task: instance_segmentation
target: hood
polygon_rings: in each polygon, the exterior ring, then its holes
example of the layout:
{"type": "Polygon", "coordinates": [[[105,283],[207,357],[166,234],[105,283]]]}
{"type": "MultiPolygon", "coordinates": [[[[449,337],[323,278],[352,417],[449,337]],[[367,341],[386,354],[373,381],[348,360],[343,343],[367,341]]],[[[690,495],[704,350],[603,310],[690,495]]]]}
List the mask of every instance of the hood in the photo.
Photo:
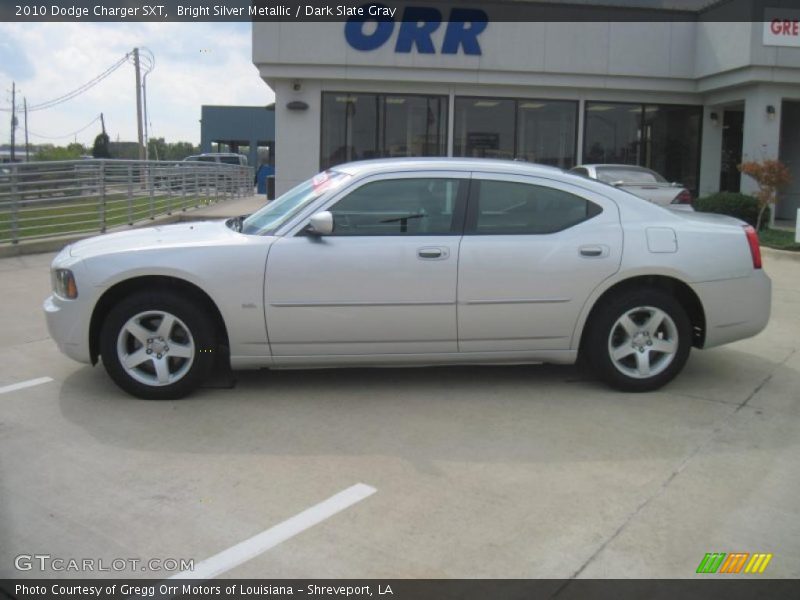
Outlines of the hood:
{"type": "Polygon", "coordinates": [[[77,258],[84,258],[107,254],[113,254],[159,248],[182,247],[200,245],[209,245],[241,238],[242,234],[235,232],[226,226],[225,221],[205,221],[189,222],[151,227],[100,235],[76,242],[69,247],[70,255],[77,258]]]}

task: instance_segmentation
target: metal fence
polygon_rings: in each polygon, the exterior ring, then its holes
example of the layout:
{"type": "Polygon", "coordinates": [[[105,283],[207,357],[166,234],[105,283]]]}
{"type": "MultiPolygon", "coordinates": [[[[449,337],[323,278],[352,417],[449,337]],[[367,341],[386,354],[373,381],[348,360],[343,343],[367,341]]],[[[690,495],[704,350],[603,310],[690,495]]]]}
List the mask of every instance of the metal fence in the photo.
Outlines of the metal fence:
{"type": "Polygon", "coordinates": [[[103,232],[112,227],[130,225],[162,215],[253,193],[253,171],[251,167],[212,163],[94,159],[86,160],[0,164],[0,243],[9,243],[70,234],[103,232]]]}

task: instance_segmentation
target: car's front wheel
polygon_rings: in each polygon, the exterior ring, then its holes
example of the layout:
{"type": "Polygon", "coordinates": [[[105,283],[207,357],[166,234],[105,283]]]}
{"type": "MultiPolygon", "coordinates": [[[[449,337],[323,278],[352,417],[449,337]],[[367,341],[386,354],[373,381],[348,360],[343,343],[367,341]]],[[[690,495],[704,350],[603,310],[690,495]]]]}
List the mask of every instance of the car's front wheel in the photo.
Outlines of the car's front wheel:
{"type": "Polygon", "coordinates": [[[106,318],[100,334],[100,348],[103,363],[109,375],[122,389],[135,396],[146,399],[175,399],[185,396],[199,386],[213,366],[214,329],[210,320],[203,310],[169,292],[144,292],[127,297],[111,309],[106,318]]]}
{"type": "Polygon", "coordinates": [[[615,296],[598,309],[591,322],[586,349],[591,363],[598,375],[612,386],[623,391],[642,392],[658,389],[674,378],[684,366],[691,348],[691,325],[685,310],[677,300],[665,292],[653,290],[644,290],[615,296]]]}

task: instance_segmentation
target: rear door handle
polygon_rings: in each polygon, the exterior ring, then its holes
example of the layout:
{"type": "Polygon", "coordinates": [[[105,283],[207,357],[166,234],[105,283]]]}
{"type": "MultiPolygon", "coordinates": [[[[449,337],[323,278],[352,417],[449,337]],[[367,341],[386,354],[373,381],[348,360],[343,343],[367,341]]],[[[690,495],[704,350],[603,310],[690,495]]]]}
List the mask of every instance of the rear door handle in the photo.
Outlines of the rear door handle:
{"type": "Polygon", "coordinates": [[[579,252],[582,257],[591,258],[601,258],[609,255],[609,247],[602,245],[586,245],[579,248],[579,252]]]}
{"type": "Polygon", "coordinates": [[[426,247],[424,248],[419,248],[417,252],[419,258],[426,260],[441,260],[445,259],[449,257],[449,251],[447,248],[439,247],[426,247]]]}

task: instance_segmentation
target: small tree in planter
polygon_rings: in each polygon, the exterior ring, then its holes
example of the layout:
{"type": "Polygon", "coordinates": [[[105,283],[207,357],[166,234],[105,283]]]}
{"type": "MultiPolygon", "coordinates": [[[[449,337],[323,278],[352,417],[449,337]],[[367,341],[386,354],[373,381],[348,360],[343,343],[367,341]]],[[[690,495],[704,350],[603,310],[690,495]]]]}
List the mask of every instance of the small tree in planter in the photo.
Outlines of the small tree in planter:
{"type": "Polygon", "coordinates": [[[748,161],[738,165],[738,170],[742,173],[751,177],[758,184],[759,190],[756,195],[759,205],[759,209],[756,228],[758,232],[761,228],[762,216],[767,206],[771,207],[773,215],[777,192],[791,182],[791,175],[787,167],[780,161],[776,159],[764,159],[760,161],[748,161]]]}

